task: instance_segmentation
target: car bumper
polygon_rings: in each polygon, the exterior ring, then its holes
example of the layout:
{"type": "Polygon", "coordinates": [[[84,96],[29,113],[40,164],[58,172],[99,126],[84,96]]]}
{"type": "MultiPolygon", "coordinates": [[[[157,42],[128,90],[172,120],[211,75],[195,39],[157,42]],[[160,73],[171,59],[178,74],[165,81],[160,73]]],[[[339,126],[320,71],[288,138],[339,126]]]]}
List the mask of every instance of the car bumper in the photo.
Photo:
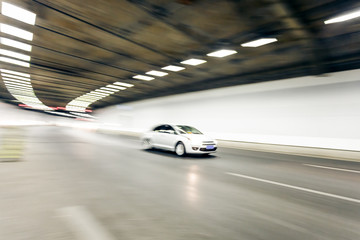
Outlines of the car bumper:
{"type": "Polygon", "coordinates": [[[207,146],[205,145],[189,145],[187,146],[186,147],[186,152],[190,154],[205,154],[216,153],[217,147],[217,145],[212,145],[212,149],[207,148],[207,146]]]}

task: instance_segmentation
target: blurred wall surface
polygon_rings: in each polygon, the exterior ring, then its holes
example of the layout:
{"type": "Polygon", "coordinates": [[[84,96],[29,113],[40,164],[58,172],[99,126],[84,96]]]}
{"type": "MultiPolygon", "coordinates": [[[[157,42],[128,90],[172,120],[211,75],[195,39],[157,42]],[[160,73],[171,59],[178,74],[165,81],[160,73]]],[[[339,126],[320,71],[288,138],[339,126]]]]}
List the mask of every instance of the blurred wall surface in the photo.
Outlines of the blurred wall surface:
{"type": "Polygon", "coordinates": [[[36,112],[24,110],[10,104],[4,103],[5,102],[0,102],[0,127],[2,126],[35,125],[42,124],[48,120],[48,118],[44,114],[36,112]]]}
{"type": "Polygon", "coordinates": [[[185,124],[192,125],[218,139],[252,142],[339,149],[354,150],[360,151],[360,69],[317,76],[312,76],[245,85],[203,91],[176,95],[117,105],[98,110],[95,114],[104,125],[117,127],[123,130],[138,132],[146,131],[153,126],[160,123],[185,124]]]}

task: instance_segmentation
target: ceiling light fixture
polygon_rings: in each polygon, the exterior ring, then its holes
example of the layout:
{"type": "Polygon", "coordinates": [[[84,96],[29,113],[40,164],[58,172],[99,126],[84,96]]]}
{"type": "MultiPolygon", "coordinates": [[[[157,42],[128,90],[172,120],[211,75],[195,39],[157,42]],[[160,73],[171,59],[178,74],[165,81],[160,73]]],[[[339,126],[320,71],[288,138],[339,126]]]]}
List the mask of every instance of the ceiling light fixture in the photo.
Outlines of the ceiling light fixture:
{"type": "Polygon", "coordinates": [[[12,90],[21,90],[26,91],[33,92],[33,89],[28,87],[23,86],[11,85],[6,85],[6,88],[11,91],[12,90]]]}
{"type": "Polygon", "coordinates": [[[115,92],[112,92],[104,90],[97,89],[94,91],[99,92],[110,94],[113,94],[115,92]]]}
{"type": "Polygon", "coordinates": [[[135,75],[137,76],[133,76],[132,78],[137,79],[148,81],[150,81],[154,79],[155,78],[147,76],[141,75],[135,75]]]}
{"type": "Polygon", "coordinates": [[[17,80],[9,78],[6,78],[7,80],[12,82],[25,84],[29,84],[30,82],[29,81],[17,80]]]}
{"type": "Polygon", "coordinates": [[[99,95],[95,94],[97,95],[93,94],[88,94],[90,93],[86,94],[85,94],[80,97],[89,97],[98,98],[101,97],[99,98],[106,96],[104,95],[99,95]]]}
{"type": "Polygon", "coordinates": [[[155,76],[162,77],[168,75],[168,73],[159,71],[151,70],[153,71],[150,71],[146,72],[146,74],[155,76]]]}
{"type": "Polygon", "coordinates": [[[15,58],[26,61],[30,61],[31,57],[28,55],[23,54],[12,51],[7,50],[3,49],[0,49],[0,54],[3,55],[15,58]]]}
{"type": "Polygon", "coordinates": [[[27,31],[22,29],[5,24],[1,23],[0,26],[0,31],[7,34],[11,35],[27,40],[32,41],[33,39],[33,33],[27,31]]]}
{"type": "Polygon", "coordinates": [[[35,24],[36,14],[24,9],[8,3],[6,2],[2,2],[2,6],[1,11],[2,15],[4,15],[8,17],[13,18],[20,21],[33,25],[35,24]]]}
{"type": "Polygon", "coordinates": [[[0,39],[1,44],[16,48],[26,51],[30,51],[29,52],[32,50],[32,46],[28,44],[26,44],[21,42],[6,38],[2,37],[0,39]]]}
{"type": "Polygon", "coordinates": [[[18,76],[5,73],[1,73],[1,76],[10,78],[15,79],[27,81],[31,81],[30,78],[20,77],[18,76]]]}
{"type": "Polygon", "coordinates": [[[128,87],[132,87],[135,85],[132,84],[120,82],[116,82],[112,84],[128,87]]]}
{"type": "Polygon", "coordinates": [[[1,72],[12,74],[21,76],[25,77],[30,78],[30,74],[20,72],[4,69],[0,69],[0,73],[1,72]]]}
{"type": "Polygon", "coordinates": [[[30,82],[28,81],[24,81],[10,78],[6,77],[2,77],[2,79],[7,81],[10,82],[20,82],[24,84],[30,85],[30,82]]]}
{"type": "Polygon", "coordinates": [[[88,95],[92,95],[103,96],[107,96],[111,94],[109,93],[105,93],[92,91],[92,92],[86,94],[88,95]]]}
{"type": "Polygon", "coordinates": [[[29,84],[16,83],[14,82],[4,81],[5,85],[8,86],[20,86],[30,88],[31,88],[33,87],[29,84]]]}
{"type": "Polygon", "coordinates": [[[104,96],[100,95],[97,95],[85,94],[79,97],[82,98],[100,98],[104,96]]]}
{"type": "Polygon", "coordinates": [[[0,61],[13,64],[25,67],[30,67],[30,64],[27,62],[25,62],[9,58],[5,57],[0,57],[0,61]]]}
{"type": "Polygon", "coordinates": [[[268,44],[274,42],[279,41],[275,38],[263,38],[253,41],[242,44],[240,45],[243,47],[257,47],[268,44]]]}
{"type": "Polygon", "coordinates": [[[208,61],[205,60],[192,58],[193,59],[189,59],[181,62],[181,64],[191,65],[194,66],[202,64],[208,61]]]}
{"type": "Polygon", "coordinates": [[[168,65],[168,66],[162,68],[160,69],[171,71],[176,72],[186,69],[183,67],[171,65],[168,65]]]}
{"type": "Polygon", "coordinates": [[[102,87],[99,89],[109,91],[114,93],[119,91],[119,89],[113,89],[105,87],[102,87]]]}
{"type": "Polygon", "coordinates": [[[127,88],[113,85],[108,85],[105,87],[109,88],[113,88],[121,90],[125,90],[127,88]]]}
{"type": "Polygon", "coordinates": [[[222,49],[223,50],[219,50],[208,54],[206,55],[212,57],[216,57],[220,58],[235,54],[238,52],[234,50],[230,50],[222,49]]]}
{"type": "Polygon", "coordinates": [[[81,97],[81,100],[91,100],[91,102],[97,101],[103,97],[94,98],[90,97],[81,97]]]}
{"type": "Polygon", "coordinates": [[[354,11],[356,12],[347,13],[349,14],[342,15],[338,17],[332,18],[325,21],[324,22],[325,24],[329,24],[341,22],[350,20],[356,18],[360,17],[360,11],[354,11]]]}

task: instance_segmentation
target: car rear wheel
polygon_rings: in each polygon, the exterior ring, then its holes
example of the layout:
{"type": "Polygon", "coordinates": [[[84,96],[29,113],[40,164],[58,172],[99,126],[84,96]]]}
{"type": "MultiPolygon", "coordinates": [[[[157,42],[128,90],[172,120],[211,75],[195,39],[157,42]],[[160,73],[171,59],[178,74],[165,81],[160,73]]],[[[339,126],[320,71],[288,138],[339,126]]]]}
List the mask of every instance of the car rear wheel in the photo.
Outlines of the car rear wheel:
{"type": "Polygon", "coordinates": [[[175,148],[175,153],[179,156],[184,156],[186,154],[185,147],[183,143],[179,142],[179,144],[178,142],[175,148]]]}

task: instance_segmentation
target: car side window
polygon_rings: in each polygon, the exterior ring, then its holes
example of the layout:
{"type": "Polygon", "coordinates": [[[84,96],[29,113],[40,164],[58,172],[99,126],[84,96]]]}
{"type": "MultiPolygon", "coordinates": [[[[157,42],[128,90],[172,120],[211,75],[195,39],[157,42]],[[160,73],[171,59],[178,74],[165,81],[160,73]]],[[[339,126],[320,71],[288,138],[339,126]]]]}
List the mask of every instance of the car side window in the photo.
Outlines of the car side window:
{"type": "Polygon", "coordinates": [[[159,131],[162,133],[167,133],[168,127],[170,126],[166,125],[163,125],[161,129],[159,131]]]}
{"type": "Polygon", "coordinates": [[[165,125],[165,130],[164,128],[165,131],[163,132],[170,134],[175,134],[175,132],[174,128],[169,125],[165,125]]]}
{"type": "Polygon", "coordinates": [[[161,132],[159,131],[164,130],[164,125],[161,125],[156,127],[152,130],[155,132],[161,132]]]}

